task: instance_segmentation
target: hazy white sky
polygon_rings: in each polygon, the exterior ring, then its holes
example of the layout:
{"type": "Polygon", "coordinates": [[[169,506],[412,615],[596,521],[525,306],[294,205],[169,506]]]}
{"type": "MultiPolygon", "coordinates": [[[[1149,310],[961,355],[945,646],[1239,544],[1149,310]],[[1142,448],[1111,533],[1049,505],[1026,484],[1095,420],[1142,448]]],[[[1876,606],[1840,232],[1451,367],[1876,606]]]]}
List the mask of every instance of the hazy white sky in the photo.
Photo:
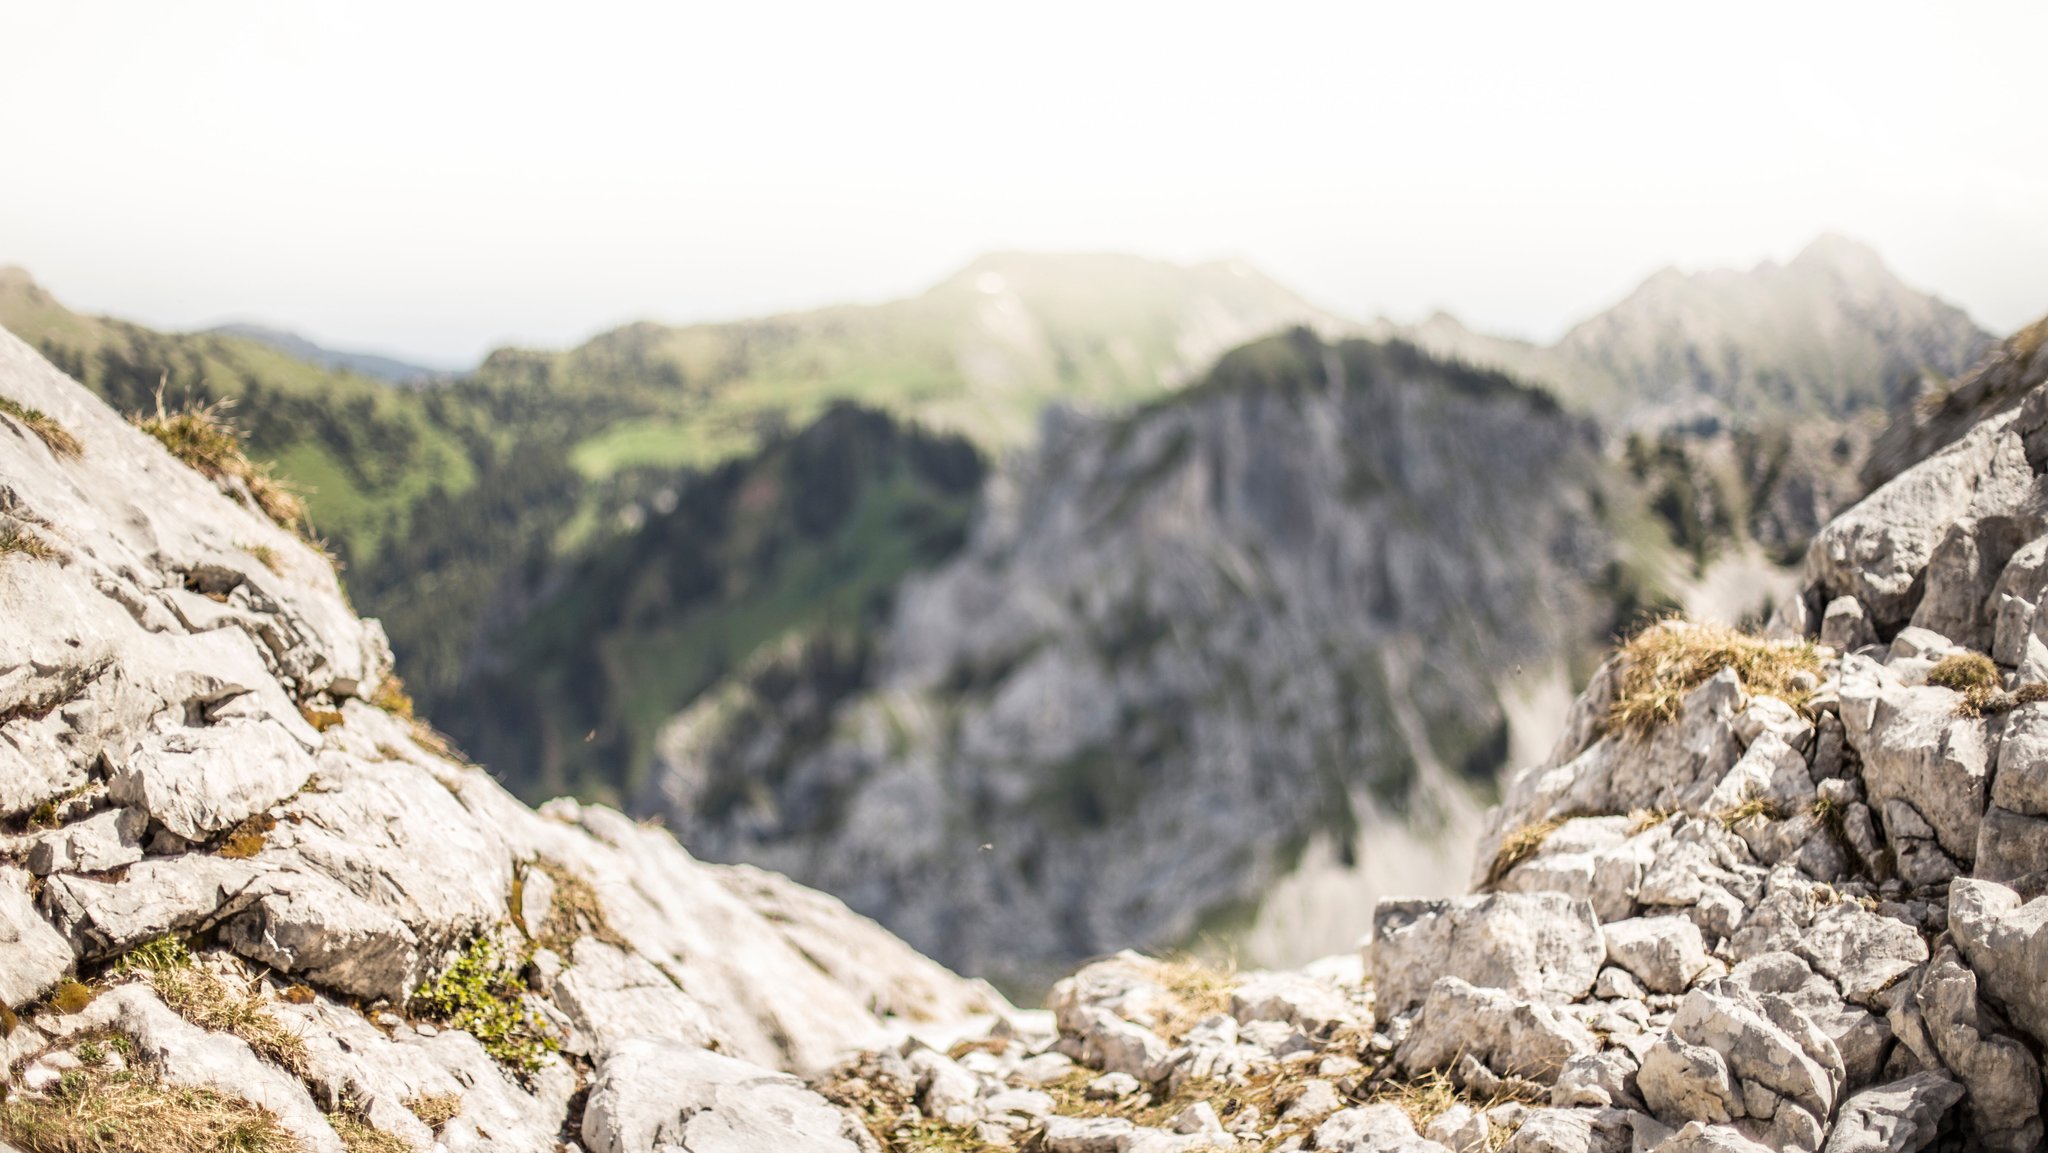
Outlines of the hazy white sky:
{"type": "Polygon", "coordinates": [[[630,318],[702,319],[913,292],[989,248],[1126,250],[1180,259],[1240,255],[1340,312],[1413,318],[1442,306],[1480,327],[1548,339],[1667,262],[1698,267],[1788,257],[1823,228],[1870,240],[1908,281],[1937,291],[2001,332],[2048,311],[2048,159],[2038,52],[2048,40],[2048,3],[1452,3],[930,2],[515,3],[67,0],[0,5],[0,262],[22,263],[73,305],[178,327],[243,316],[285,324],[327,342],[462,364],[502,341],[560,345],[630,318]]]}

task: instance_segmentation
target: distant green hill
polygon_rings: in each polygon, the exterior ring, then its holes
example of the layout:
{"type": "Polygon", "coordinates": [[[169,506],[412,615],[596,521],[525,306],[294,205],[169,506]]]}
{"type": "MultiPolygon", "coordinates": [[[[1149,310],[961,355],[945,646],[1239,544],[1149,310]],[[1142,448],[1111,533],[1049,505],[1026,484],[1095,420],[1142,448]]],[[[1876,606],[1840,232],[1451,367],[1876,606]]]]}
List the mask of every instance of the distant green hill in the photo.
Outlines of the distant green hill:
{"type": "Polygon", "coordinates": [[[529,796],[574,794],[623,802],[645,787],[657,732],[675,713],[765,647],[800,636],[810,638],[819,680],[858,679],[870,655],[870,638],[905,574],[948,557],[963,544],[985,470],[977,450],[959,437],[927,433],[881,413],[841,403],[798,433],[706,472],[683,472],[613,515],[631,526],[551,573],[525,603],[485,631],[459,685],[437,696],[433,717],[465,747],[529,796]]]}
{"type": "Polygon", "coordinates": [[[232,401],[231,417],[248,435],[251,456],[274,461],[283,478],[305,495],[314,528],[352,565],[368,565],[387,536],[404,524],[408,507],[432,491],[460,492],[474,482],[473,456],[445,422],[434,417],[429,397],[392,389],[375,380],[310,364],[257,341],[225,333],[164,333],[121,320],[88,316],[69,310],[18,268],[0,268],[0,324],[36,347],[54,363],[126,413],[152,408],[160,384],[168,403],[232,401]]]}
{"type": "Polygon", "coordinates": [[[705,466],[745,454],[782,429],[802,427],[836,400],[856,401],[999,450],[1027,445],[1044,407],[1054,401],[1113,410],[1150,399],[1198,375],[1219,354],[1236,344],[1301,322],[1335,327],[1337,320],[1241,262],[1217,262],[1185,266],[1127,256],[999,254],[981,258],[919,296],[877,305],[835,307],[756,320],[672,327],[643,322],[612,331],[564,353],[509,349],[491,354],[471,378],[476,385],[516,395],[540,394],[597,405],[617,417],[578,435],[570,458],[581,474],[598,478],[629,466],[705,466]]]}
{"type": "Polygon", "coordinates": [[[244,338],[264,344],[299,360],[326,368],[348,372],[393,384],[421,384],[447,378],[452,373],[378,354],[328,348],[295,333],[250,323],[239,322],[216,326],[207,332],[244,338]]]}

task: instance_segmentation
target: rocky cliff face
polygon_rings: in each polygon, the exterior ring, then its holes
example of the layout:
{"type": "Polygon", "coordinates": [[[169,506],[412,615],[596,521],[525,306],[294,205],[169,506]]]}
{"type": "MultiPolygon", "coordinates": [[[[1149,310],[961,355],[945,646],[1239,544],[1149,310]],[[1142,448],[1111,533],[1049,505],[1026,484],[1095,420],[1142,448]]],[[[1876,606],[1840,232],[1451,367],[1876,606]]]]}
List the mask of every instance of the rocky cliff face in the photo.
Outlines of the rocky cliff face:
{"type": "Polygon", "coordinates": [[[233,480],[210,484],[11,336],[0,331],[0,911],[0,1140],[29,1150],[370,1149],[614,1150],[681,1147],[851,1149],[847,1119],[778,1070],[811,1070],[912,1021],[925,1025],[1003,1006],[986,988],[955,977],[833,900],[757,871],[699,864],[666,832],[568,801],[528,810],[409,717],[380,628],[350,611],[328,560],[254,509],[233,480]]]}
{"type": "MultiPolygon", "coordinates": [[[[675,721],[663,741],[655,806],[700,854],[762,863],[839,894],[933,954],[972,971],[1040,983],[1074,960],[1131,942],[1167,944],[1245,927],[1274,883],[1312,854],[1340,867],[1427,868],[1430,841],[1462,845],[1482,788],[1512,747],[1511,707],[1566,660],[1599,644],[1613,624],[1611,498],[1590,427],[1502,377],[1443,364],[1402,345],[1328,344],[1301,330],[1233,352],[1195,393],[1114,422],[1050,422],[1044,448],[1014,473],[962,557],[904,587],[871,675],[850,683],[815,645],[777,653],[675,721]]],[[[1362,919],[1335,930],[1339,944],[1364,927],[1362,919]]]]}
{"type": "Polygon", "coordinates": [[[2042,1051],[2048,1044],[2048,657],[2040,610],[2048,589],[2048,386],[2039,386],[1891,481],[1824,529],[1807,557],[1804,590],[1784,603],[1767,638],[1674,621],[1645,631],[1604,664],[1571,708],[1556,748],[1512,779],[1475,862],[1469,897],[1381,900],[1363,953],[1292,972],[1208,973],[1127,954],[1087,967],[1054,989],[1051,1028],[1000,1031],[953,1059],[918,1048],[871,1054],[820,1083],[903,1150],[936,1128],[970,1143],[1033,1139],[1050,1152],[1199,1149],[1721,1153],[2044,1149],[2042,1051]]]}

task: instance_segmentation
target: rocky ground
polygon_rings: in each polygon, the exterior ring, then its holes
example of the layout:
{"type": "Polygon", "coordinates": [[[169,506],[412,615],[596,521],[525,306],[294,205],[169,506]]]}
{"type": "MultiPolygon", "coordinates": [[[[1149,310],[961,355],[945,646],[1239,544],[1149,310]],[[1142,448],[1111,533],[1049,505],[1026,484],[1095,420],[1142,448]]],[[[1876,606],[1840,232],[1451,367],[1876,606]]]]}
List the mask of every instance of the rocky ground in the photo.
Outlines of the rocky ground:
{"type": "Polygon", "coordinates": [[[845,1148],[857,1128],[789,1073],[817,1071],[852,1047],[887,1043],[904,1029],[1007,1007],[985,987],[956,977],[833,900],[757,870],[699,864],[667,832],[568,801],[528,810],[411,717],[379,628],[352,613],[327,558],[260,512],[233,446],[209,457],[202,424],[173,440],[221,479],[209,483],[6,333],[0,333],[0,963],[0,1142],[33,1153],[142,1150],[648,1149],[656,1139],[719,1148],[845,1148]]]}
{"type": "Polygon", "coordinates": [[[1836,519],[1811,550],[1806,591],[1780,608],[1769,639],[1675,622],[1646,631],[1608,661],[1572,708],[1565,737],[1547,761],[1518,775],[1495,813],[1468,898],[1380,902],[1364,954],[1291,973],[1220,974],[1125,954],[1087,967],[1053,991],[1053,1019],[1032,1030],[1013,1019],[945,1054],[915,1044],[850,1061],[818,1084],[894,1149],[969,1149],[1019,1144],[1053,1153],[1142,1153],[1207,1149],[1572,1153],[2043,1148],[2041,1049],[2048,1041],[2048,622],[2048,544],[2040,473],[2048,466],[2048,389],[2037,389],[1836,519]]]}
{"type": "Polygon", "coordinates": [[[1809,554],[1805,592],[1780,607],[1769,639],[1675,622],[1645,631],[1600,668],[1548,760],[1517,775],[1494,814],[1467,898],[1381,901],[1369,946],[1297,971],[1235,973],[1123,953],[1066,978],[1041,1012],[1016,1011],[827,899],[766,873],[700,865],[662,831],[571,803],[526,810],[406,715],[375,625],[356,619],[319,554],[247,506],[165,453],[9,337],[0,343],[0,817],[2,1148],[22,1153],[445,1149],[838,1153],[1019,1147],[1053,1153],[1191,1153],[1195,1150],[1458,1151],[2042,1149],[2042,1050],[2048,1041],[2048,505],[2048,390],[2038,388],[1898,477],[1825,529],[1809,554]]]}

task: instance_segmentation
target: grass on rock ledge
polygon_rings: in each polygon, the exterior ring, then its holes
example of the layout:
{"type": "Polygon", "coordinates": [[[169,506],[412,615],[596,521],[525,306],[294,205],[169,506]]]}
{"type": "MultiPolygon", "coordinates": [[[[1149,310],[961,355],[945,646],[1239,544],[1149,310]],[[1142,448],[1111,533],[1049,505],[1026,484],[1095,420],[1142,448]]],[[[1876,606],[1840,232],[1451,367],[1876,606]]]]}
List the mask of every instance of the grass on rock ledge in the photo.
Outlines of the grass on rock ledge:
{"type": "Polygon", "coordinates": [[[0,414],[18,422],[42,440],[53,454],[61,458],[77,458],[83,454],[83,446],[77,438],[53,418],[37,409],[30,408],[8,398],[0,397],[0,414]]]}
{"type": "Polygon", "coordinates": [[[1977,717],[2004,713],[2025,704],[2048,700],[2048,685],[2036,682],[2021,685],[2016,691],[2008,692],[2003,689],[2003,676],[1991,658],[1981,653],[1961,652],[1944,657],[1929,670],[1926,679],[1928,684],[1952,690],[1963,696],[1955,711],[1961,717],[1977,717]]]}
{"type": "Polygon", "coordinates": [[[270,1112],[245,1100],[202,1089],[166,1085],[147,1069],[109,1067],[104,1063],[65,1071],[57,1087],[43,1095],[13,1094],[0,1104],[0,1138],[28,1153],[296,1153],[301,1147],[270,1112]]]}
{"type": "Polygon", "coordinates": [[[137,974],[153,988],[166,1004],[188,1022],[211,1031],[228,1033],[244,1041],[260,1057],[302,1078],[308,1073],[308,1049],[302,1036],[270,1012],[261,993],[236,991],[227,981],[199,966],[185,946],[174,937],[164,936],[138,946],[115,963],[114,974],[137,974]]]}
{"type": "Polygon", "coordinates": [[[131,418],[138,427],[158,440],[171,454],[218,485],[232,497],[254,505],[277,524],[296,533],[306,530],[306,508],[301,497],[275,476],[270,465],[250,461],[243,448],[243,434],[223,415],[227,402],[192,404],[175,411],[166,410],[159,390],[155,415],[141,414],[131,418]]]}
{"type": "Polygon", "coordinates": [[[1819,682],[1822,661],[1813,643],[1772,641],[1723,626],[1691,623],[1674,617],[1651,624],[1619,648],[1622,665],[1615,696],[1607,718],[1609,730],[1643,738],[1677,717],[1685,696],[1725,669],[1733,669],[1749,693],[1774,696],[1801,710],[1819,682]]]}

